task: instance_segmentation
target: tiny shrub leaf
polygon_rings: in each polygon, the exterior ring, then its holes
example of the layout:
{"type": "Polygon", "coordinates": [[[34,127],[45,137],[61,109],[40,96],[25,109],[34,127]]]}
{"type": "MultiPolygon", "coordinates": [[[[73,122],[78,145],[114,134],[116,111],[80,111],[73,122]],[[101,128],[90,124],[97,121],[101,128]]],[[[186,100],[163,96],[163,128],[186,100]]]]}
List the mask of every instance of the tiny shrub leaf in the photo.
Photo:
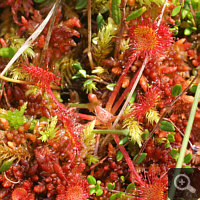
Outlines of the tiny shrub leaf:
{"type": "Polygon", "coordinates": [[[126,20],[129,21],[137,18],[143,14],[147,9],[144,5],[143,7],[139,8],[138,10],[134,11],[130,14],[127,16],[126,20]]]}
{"type": "Polygon", "coordinates": [[[112,17],[116,25],[117,24],[118,25],[120,23],[121,19],[121,12],[119,6],[121,4],[121,0],[112,0],[111,3],[111,9],[112,17]]]}
{"type": "MultiPolygon", "coordinates": [[[[137,164],[139,164],[146,158],[147,154],[148,153],[142,153],[136,163],[137,164]]],[[[137,155],[132,159],[135,160],[138,155],[137,155]]]]}
{"type": "Polygon", "coordinates": [[[92,185],[95,185],[96,184],[96,180],[93,176],[89,175],[87,178],[88,183],[92,185]]]}
{"type": "Polygon", "coordinates": [[[75,9],[80,10],[86,7],[87,5],[87,0],[78,0],[75,6],[75,9]]]}
{"type": "Polygon", "coordinates": [[[160,129],[165,131],[174,132],[175,130],[175,128],[170,122],[166,121],[162,121],[160,127],[160,129]]]}
{"type": "Polygon", "coordinates": [[[123,155],[121,151],[118,151],[116,156],[116,160],[119,161],[123,159],[123,155]]]}
{"type": "Polygon", "coordinates": [[[171,15],[172,17],[177,15],[180,11],[181,9],[181,5],[180,5],[176,7],[172,10],[172,11],[171,15]]]}
{"type": "Polygon", "coordinates": [[[190,153],[188,154],[184,157],[184,163],[188,164],[191,160],[192,158],[192,154],[190,153]]]}
{"type": "Polygon", "coordinates": [[[135,189],[135,184],[134,183],[130,183],[127,187],[126,189],[126,193],[133,193],[135,189]]]}
{"type": "Polygon", "coordinates": [[[181,93],[182,89],[182,85],[181,85],[178,84],[174,86],[172,90],[172,94],[174,97],[179,95],[181,93]]]}

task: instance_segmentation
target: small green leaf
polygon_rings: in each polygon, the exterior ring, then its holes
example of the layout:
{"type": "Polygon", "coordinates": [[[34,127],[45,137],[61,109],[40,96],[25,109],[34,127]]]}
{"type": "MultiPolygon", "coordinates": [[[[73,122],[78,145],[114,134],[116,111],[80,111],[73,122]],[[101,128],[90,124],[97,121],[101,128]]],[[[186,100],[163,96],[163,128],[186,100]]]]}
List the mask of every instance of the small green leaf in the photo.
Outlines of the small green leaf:
{"type": "Polygon", "coordinates": [[[190,89],[191,92],[194,93],[196,92],[197,86],[198,85],[193,85],[190,89]]]}
{"type": "Polygon", "coordinates": [[[188,27],[189,28],[185,28],[184,33],[184,35],[188,35],[187,36],[191,35],[192,31],[193,32],[192,28],[188,27]]]}
{"type": "Polygon", "coordinates": [[[82,75],[77,73],[77,75],[76,73],[73,77],[72,75],[72,79],[77,79],[82,77],[82,75]]]}
{"type": "Polygon", "coordinates": [[[124,183],[125,181],[125,177],[124,176],[120,176],[121,183],[124,183]]]}
{"type": "Polygon", "coordinates": [[[97,183],[95,178],[92,176],[90,174],[87,178],[88,183],[92,185],[95,185],[97,183]]]}
{"type": "Polygon", "coordinates": [[[91,79],[89,79],[85,81],[83,85],[85,87],[93,82],[91,79]]]}
{"type": "Polygon", "coordinates": [[[167,121],[162,121],[160,127],[160,129],[165,131],[174,132],[175,130],[174,126],[169,122],[167,121]]]}
{"type": "Polygon", "coordinates": [[[145,129],[145,131],[142,135],[142,137],[145,141],[147,139],[150,133],[148,129],[145,129]]]}
{"type": "Polygon", "coordinates": [[[184,163],[188,164],[191,160],[192,158],[192,154],[190,153],[188,154],[184,157],[184,163]]]}
{"type": "Polygon", "coordinates": [[[78,62],[77,62],[73,64],[73,67],[78,71],[82,69],[82,67],[80,63],[78,62]]]}
{"type": "Polygon", "coordinates": [[[183,171],[188,174],[193,174],[194,173],[194,169],[190,166],[188,165],[186,165],[182,167],[183,171]]]}
{"type": "MultiPolygon", "coordinates": [[[[136,98],[137,94],[137,93],[135,90],[129,101],[130,105],[132,102],[133,104],[136,98]]],[[[128,93],[127,98],[129,94],[130,93],[128,93]]]]}
{"type": "Polygon", "coordinates": [[[186,17],[189,11],[190,10],[188,10],[184,8],[182,8],[181,15],[183,20],[185,17],[186,17]]]}
{"type": "Polygon", "coordinates": [[[35,3],[42,3],[46,1],[47,0],[34,0],[35,3]]]}
{"type": "Polygon", "coordinates": [[[112,17],[116,25],[118,25],[120,23],[121,19],[121,12],[119,6],[121,4],[121,0],[112,0],[111,3],[111,9],[112,17]]]}
{"type": "Polygon", "coordinates": [[[110,200],[116,200],[118,198],[118,194],[116,193],[114,194],[112,194],[109,199],[110,200]]]}
{"type": "Polygon", "coordinates": [[[110,181],[107,185],[107,188],[113,190],[115,189],[115,183],[110,183],[110,181]]]}
{"type": "Polygon", "coordinates": [[[127,16],[126,20],[129,21],[137,18],[143,14],[147,9],[144,5],[143,7],[139,8],[138,10],[134,11],[130,14],[127,16]]]}
{"type": "Polygon", "coordinates": [[[135,190],[135,183],[131,183],[127,186],[126,190],[126,193],[133,193],[135,190]]]}
{"type": "MultiPolygon", "coordinates": [[[[148,153],[142,153],[136,163],[137,164],[139,164],[146,158],[147,154],[148,153]]],[[[135,160],[138,155],[138,154],[132,159],[135,160]]]]}
{"type": "Polygon", "coordinates": [[[177,161],[179,156],[179,152],[178,149],[173,149],[175,148],[171,149],[170,154],[172,157],[173,158],[177,161]]]}
{"type": "Polygon", "coordinates": [[[0,168],[0,172],[5,172],[11,168],[9,167],[11,167],[13,162],[15,159],[16,158],[11,158],[8,160],[4,161],[0,168]]]}
{"type": "Polygon", "coordinates": [[[2,47],[4,48],[0,48],[0,55],[1,57],[5,57],[12,58],[15,54],[15,50],[13,48],[7,47],[2,47]]]}
{"type": "Polygon", "coordinates": [[[75,9],[79,10],[85,8],[87,5],[87,0],[78,0],[75,6],[75,9]]]}
{"type": "Polygon", "coordinates": [[[182,85],[177,84],[173,87],[172,92],[172,94],[174,97],[177,96],[181,93],[182,89],[182,85]]]}
{"type": "Polygon", "coordinates": [[[167,138],[170,143],[175,141],[174,135],[173,134],[169,134],[168,133],[167,138]]]}
{"type": "Polygon", "coordinates": [[[96,193],[96,188],[90,188],[89,193],[91,195],[95,193],[96,193]]]}
{"type": "Polygon", "coordinates": [[[121,151],[118,151],[116,156],[116,160],[119,161],[123,159],[123,155],[121,151]]]}
{"type": "Polygon", "coordinates": [[[81,74],[82,77],[86,78],[87,75],[86,70],[79,70],[79,72],[77,73],[81,74]]]}
{"type": "Polygon", "coordinates": [[[97,16],[97,20],[96,18],[97,24],[97,29],[98,31],[102,29],[106,24],[104,20],[102,15],[99,13],[97,16]]]}
{"type": "Polygon", "coordinates": [[[121,139],[119,143],[119,145],[123,145],[127,143],[129,141],[128,137],[125,137],[121,139]]]}
{"type": "Polygon", "coordinates": [[[199,25],[200,25],[200,10],[196,12],[196,17],[195,15],[197,23],[199,25]]]}
{"type": "Polygon", "coordinates": [[[166,140],[165,148],[169,148],[170,147],[170,143],[169,140],[166,140]]]}
{"type": "Polygon", "coordinates": [[[172,17],[177,15],[180,11],[181,9],[181,5],[180,5],[176,7],[172,10],[172,11],[171,15],[172,17]]]}
{"type": "Polygon", "coordinates": [[[112,84],[108,84],[106,87],[108,90],[113,91],[116,84],[117,83],[110,83],[112,84]]]}
{"type": "Polygon", "coordinates": [[[102,189],[98,189],[97,191],[96,189],[96,196],[101,196],[103,194],[103,190],[102,189]]]}

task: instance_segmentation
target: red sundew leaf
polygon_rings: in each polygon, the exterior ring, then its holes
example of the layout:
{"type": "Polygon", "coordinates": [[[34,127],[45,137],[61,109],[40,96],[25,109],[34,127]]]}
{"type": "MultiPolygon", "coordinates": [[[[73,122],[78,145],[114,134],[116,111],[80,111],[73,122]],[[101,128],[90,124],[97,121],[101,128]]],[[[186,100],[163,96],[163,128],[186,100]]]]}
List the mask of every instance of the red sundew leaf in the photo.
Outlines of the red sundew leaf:
{"type": "Polygon", "coordinates": [[[67,192],[65,193],[66,197],[65,200],[75,200],[73,199],[80,200],[84,200],[88,198],[88,187],[89,185],[86,178],[82,177],[81,174],[77,173],[76,173],[69,177],[68,176],[68,181],[67,192]]]}
{"type": "Polygon", "coordinates": [[[142,118],[145,114],[147,112],[156,105],[157,101],[158,102],[160,90],[159,91],[158,87],[154,86],[150,88],[149,88],[147,92],[146,91],[144,96],[140,94],[139,95],[139,99],[138,103],[134,103],[134,113],[138,119],[139,120],[143,119],[142,118]]]}
{"type": "Polygon", "coordinates": [[[22,69],[27,75],[30,80],[30,81],[34,83],[40,87],[44,90],[47,90],[47,88],[50,88],[50,83],[59,84],[61,78],[57,75],[51,72],[39,67],[33,66],[27,65],[29,66],[22,65],[22,69]]]}
{"type": "Polygon", "coordinates": [[[23,188],[18,188],[14,189],[14,191],[12,193],[12,200],[26,200],[27,194],[28,194],[26,190],[23,188]]]}
{"type": "Polygon", "coordinates": [[[138,200],[161,200],[166,199],[168,188],[167,189],[168,181],[165,180],[165,176],[163,177],[158,178],[157,176],[152,176],[154,177],[148,178],[148,182],[150,182],[145,184],[141,186],[140,185],[137,189],[138,193],[138,200]]]}
{"type": "Polygon", "coordinates": [[[150,57],[155,56],[161,55],[165,54],[168,49],[172,46],[173,42],[172,32],[170,31],[168,26],[163,23],[162,22],[158,28],[157,23],[156,21],[152,22],[151,23],[148,19],[145,23],[142,19],[141,24],[137,23],[136,25],[132,25],[129,29],[128,34],[129,39],[130,37],[130,43],[131,47],[128,51],[132,54],[136,54],[138,57],[140,54],[144,54],[148,53],[150,57]]]}

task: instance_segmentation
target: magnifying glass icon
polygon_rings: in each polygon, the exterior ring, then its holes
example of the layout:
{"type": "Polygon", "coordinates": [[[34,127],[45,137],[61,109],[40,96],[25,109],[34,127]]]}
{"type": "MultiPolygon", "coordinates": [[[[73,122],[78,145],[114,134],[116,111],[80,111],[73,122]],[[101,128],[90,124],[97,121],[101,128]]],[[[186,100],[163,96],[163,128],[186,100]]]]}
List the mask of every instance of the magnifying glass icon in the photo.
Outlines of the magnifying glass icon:
{"type": "Polygon", "coordinates": [[[196,189],[190,185],[190,179],[187,175],[183,174],[180,174],[176,176],[174,180],[174,186],[179,190],[183,190],[181,191],[185,190],[189,190],[191,193],[195,193],[196,191],[196,189]]]}

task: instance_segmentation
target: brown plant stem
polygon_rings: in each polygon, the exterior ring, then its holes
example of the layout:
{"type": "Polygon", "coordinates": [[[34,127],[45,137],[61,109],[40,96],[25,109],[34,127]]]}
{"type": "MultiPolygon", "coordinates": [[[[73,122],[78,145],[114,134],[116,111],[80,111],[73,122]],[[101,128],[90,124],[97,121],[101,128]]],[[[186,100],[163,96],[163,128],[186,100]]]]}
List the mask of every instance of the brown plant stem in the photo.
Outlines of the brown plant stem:
{"type": "Polygon", "coordinates": [[[125,26],[125,9],[127,2],[127,0],[122,0],[121,4],[120,6],[122,11],[121,14],[121,22],[118,34],[117,35],[116,45],[114,54],[114,58],[118,58],[120,49],[121,42],[122,40],[122,36],[124,32],[125,26]]]}
{"type": "Polygon", "coordinates": [[[92,57],[91,48],[91,42],[92,32],[91,13],[91,0],[87,0],[87,4],[88,18],[88,51],[87,55],[88,53],[88,57],[90,64],[91,70],[95,69],[94,68],[94,65],[92,57]]]}

